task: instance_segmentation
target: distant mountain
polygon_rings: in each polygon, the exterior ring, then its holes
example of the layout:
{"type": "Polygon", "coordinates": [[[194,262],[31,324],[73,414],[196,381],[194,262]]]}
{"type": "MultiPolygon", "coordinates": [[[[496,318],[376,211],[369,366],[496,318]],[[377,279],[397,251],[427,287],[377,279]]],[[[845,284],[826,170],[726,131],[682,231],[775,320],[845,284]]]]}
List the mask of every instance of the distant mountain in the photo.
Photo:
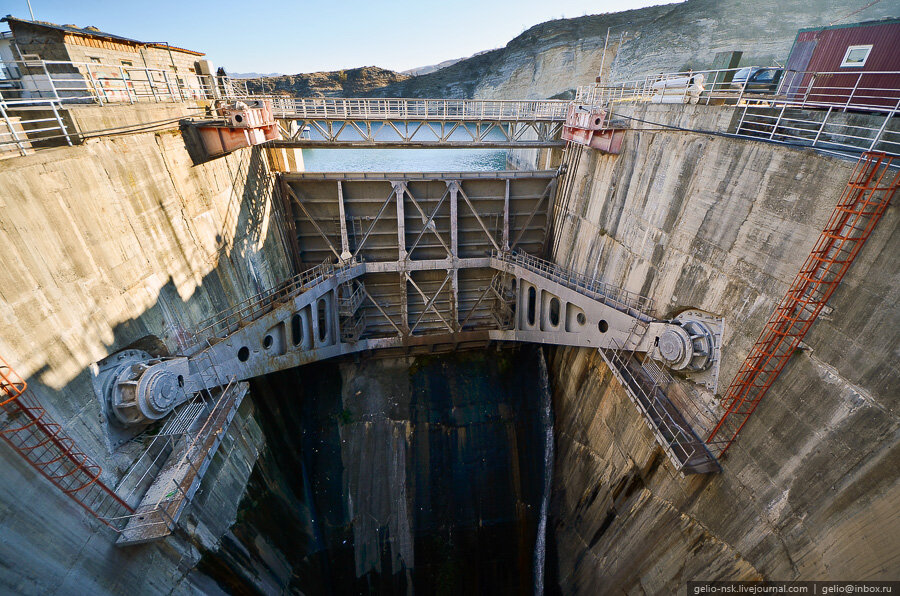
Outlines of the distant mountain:
{"type": "Polygon", "coordinates": [[[398,83],[408,79],[409,75],[371,66],[337,71],[308,73],[303,74],[271,76],[246,79],[248,91],[252,93],[287,95],[298,97],[314,97],[355,96],[367,93],[374,89],[398,83]]]}
{"type": "Polygon", "coordinates": [[[229,73],[229,77],[244,79],[255,78],[270,77],[283,76],[283,73],[265,73],[249,72],[247,73],[229,73]]]}
{"type": "Polygon", "coordinates": [[[465,60],[484,54],[493,50],[484,50],[467,57],[447,60],[441,62],[433,65],[423,66],[403,71],[400,73],[412,76],[425,75],[450,66],[459,62],[465,60]]]}

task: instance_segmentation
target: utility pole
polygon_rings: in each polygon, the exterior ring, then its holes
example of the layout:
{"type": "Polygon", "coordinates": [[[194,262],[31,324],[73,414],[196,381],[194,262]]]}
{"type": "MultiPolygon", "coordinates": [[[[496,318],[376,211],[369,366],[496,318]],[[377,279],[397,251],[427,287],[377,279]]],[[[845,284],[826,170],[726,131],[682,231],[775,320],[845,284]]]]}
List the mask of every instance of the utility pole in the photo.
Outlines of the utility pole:
{"type": "Polygon", "coordinates": [[[604,48],[601,60],[600,70],[598,74],[598,79],[602,80],[603,76],[603,70],[605,62],[605,58],[608,46],[608,44],[611,27],[608,27],[605,41],[604,48]]]}
{"type": "Polygon", "coordinates": [[[33,21],[35,20],[34,14],[30,3],[30,0],[26,0],[30,14],[32,22],[33,21]]]}

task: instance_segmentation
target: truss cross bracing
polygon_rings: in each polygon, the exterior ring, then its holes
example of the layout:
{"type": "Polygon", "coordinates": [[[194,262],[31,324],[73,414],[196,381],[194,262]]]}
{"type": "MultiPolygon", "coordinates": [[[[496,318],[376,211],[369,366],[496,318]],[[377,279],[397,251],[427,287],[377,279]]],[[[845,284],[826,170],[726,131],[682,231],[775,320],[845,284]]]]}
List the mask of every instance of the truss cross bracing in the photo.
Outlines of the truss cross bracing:
{"type": "MultiPolygon", "coordinates": [[[[714,319],[655,321],[650,299],[531,256],[544,252],[557,188],[557,171],[502,171],[494,172],[380,173],[282,173],[278,180],[281,210],[296,267],[303,273],[210,319],[198,328],[183,356],[150,364],[138,381],[138,400],[122,399],[117,382],[106,383],[114,388],[107,398],[112,410],[139,423],[160,418],[176,405],[155,388],[174,384],[176,377],[186,393],[201,391],[218,382],[198,373],[209,360],[229,378],[246,379],[324,359],[365,351],[391,356],[483,347],[493,342],[526,342],[628,351],[632,354],[651,354],[687,374],[707,374],[715,369],[720,344],[714,319]],[[642,334],[632,332],[639,324],[642,334]]],[[[689,458],[674,443],[666,448],[678,469],[687,472],[712,471],[702,442],[693,434],[689,458]]],[[[659,433],[660,440],[684,442],[684,434],[659,433]]],[[[662,421],[645,413],[651,425],[662,421]]]]}

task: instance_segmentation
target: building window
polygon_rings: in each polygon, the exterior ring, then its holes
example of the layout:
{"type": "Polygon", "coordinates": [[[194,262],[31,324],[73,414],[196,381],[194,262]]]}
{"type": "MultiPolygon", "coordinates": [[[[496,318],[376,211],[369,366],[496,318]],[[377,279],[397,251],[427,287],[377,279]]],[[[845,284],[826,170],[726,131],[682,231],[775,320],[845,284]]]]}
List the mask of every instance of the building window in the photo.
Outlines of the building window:
{"type": "Polygon", "coordinates": [[[871,45],[859,45],[848,47],[840,67],[863,67],[873,46],[871,45]]]}
{"type": "Polygon", "coordinates": [[[126,60],[121,60],[121,65],[125,67],[132,67],[134,62],[126,60]]]}
{"type": "Polygon", "coordinates": [[[100,57],[96,57],[91,56],[89,59],[91,63],[101,63],[102,61],[100,57]]]}

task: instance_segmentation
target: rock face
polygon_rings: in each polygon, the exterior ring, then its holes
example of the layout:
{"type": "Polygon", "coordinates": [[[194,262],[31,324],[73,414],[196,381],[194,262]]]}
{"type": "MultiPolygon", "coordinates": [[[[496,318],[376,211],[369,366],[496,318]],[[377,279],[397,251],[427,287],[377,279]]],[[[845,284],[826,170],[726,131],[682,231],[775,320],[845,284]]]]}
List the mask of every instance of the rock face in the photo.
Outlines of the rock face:
{"type": "Polygon", "coordinates": [[[538,347],[401,359],[325,362],[254,380],[252,390],[268,445],[255,471],[231,537],[217,553],[208,554],[200,568],[225,588],[255,586],[260,590],[311,593],[463,593],[468,592],[529,593],[532,588],[532,556],[543,485],[543,432],[540,413],[538,347]]]}
{"type": "MultiPolygon", "coordinates": [[[[742,65],[769,65],[774,59],[784,64],[798,28],[826,25],[860,8],[860,3],[852,0],[688,0],[683,3],[649,7],[636,10],[550,21],[532,27],[501,48],[454,64],[447,68],[370,91],[371,96],[519,99],[569,97],[577,86],[592,83],[600,70],[607,28],[611,28],[609,53],[603,69],[616,81],[626,81],[656,73],[682,70],[710,68],[716,51],[744,51],[742,65]],[[619,50],[618,45],[622,31],[627,32],[619,50]]],[[[900,15],[900,0],[887,0],[854,14],[845,23],[900,15]]]]}
{"type": "MultiPolygon", "coordinates": [[[[727,454],[721,475],[679,478],[658,448],[639,415],[596,352],[559,348],[550,361],[556,411],[558,450],[554,476],[554,514],[563,592],[585,594],[626,592],[677,593],[688,579],[786,579],[895,578],[900,548],[897,411],[900,385],[895,355],[900,312],[897,306],[898,279],[892,259],[900,247],[896,208],[889,209],[830,301],[834,312],[817,320],[805,340],[810,348],[795,355],[727,454]]],[[[730,380],[812,246],[846,184],[854,163],[798,149],[689,133],[629,131],[619,157],[583,150],[573,163],[576,174],[567,199],[559,206],[554,251],[556,261],[655,298],[659,316],[671,316],[690,304],[727,318],[720,387],[730,380]]],[[[622,106],[619,112],[650,121],[690,128],[730,115],[729,109],[700,106],[622,106]]]]}
{"type": "Polygon", "coordinates": [[[363,95],[373,90],[408,79],[408,75],[376,67],[363,67],[346,70],[245,79],[250,94],[278,94],[302,97],[351,97],[363,95]]]}

